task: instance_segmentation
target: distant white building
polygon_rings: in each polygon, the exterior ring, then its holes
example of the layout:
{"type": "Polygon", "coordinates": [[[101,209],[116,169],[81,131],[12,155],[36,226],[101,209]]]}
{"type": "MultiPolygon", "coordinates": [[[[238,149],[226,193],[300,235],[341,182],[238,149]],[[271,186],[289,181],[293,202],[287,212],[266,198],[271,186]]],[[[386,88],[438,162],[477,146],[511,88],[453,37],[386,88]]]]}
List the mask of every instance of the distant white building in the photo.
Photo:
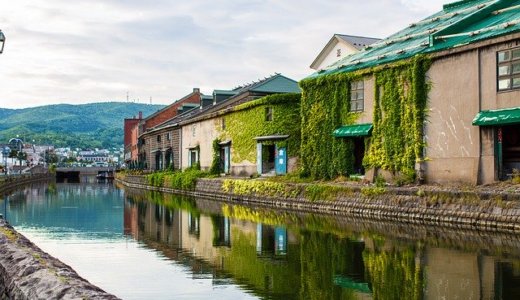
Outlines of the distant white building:
{"type": "Polygon", "coordinates": [[[44,164],[46,152],[54,151],[54,146],[48,145],[36,145],[26,144],[23,150],[27,155],[27,160],[31,166],[32,165],[44,164]]]}
{"type": "Polygon", "coordinates": [[[344,57],[358,52],[365,47],[378,41],[381,39],[374,38],[357,36],[338,34],[334,34],[333,36],[311,64],[310,68],[318,71],[334,63],[340,59],[344,57]]]}

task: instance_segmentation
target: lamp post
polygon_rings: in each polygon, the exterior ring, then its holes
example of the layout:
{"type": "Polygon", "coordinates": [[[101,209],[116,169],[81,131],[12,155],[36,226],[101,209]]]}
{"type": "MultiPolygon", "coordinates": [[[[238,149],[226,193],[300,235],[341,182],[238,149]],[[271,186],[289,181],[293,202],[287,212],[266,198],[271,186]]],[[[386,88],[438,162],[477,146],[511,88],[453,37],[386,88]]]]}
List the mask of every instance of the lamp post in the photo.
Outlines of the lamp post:
{"type": "Polygon", "coordinates": [[[5,36],[1,30],[0,31],[0,55],[3,52],[6,38],[5,37],[5,36]]]}
{"type": "Polygon", "coordinates": [[[11,151],[11,149],[7,146],[5,146],[4,148],[3,146],[2,153],[4,161],[4,172],[6,176],[7,174],[7,160],[8,156],[11,151]]]}
{"type": "Polygon", "coordinates": [[[17,148],[18,149],[18,153],[17,155],[19,159],[20,163],[20,171],[19,173],[21,174],[22,169],[21,165],[22,163],[23,151],[22,153],[23,141],[19,138],[13,138],[9,140],[9,144],[17,148]]]}

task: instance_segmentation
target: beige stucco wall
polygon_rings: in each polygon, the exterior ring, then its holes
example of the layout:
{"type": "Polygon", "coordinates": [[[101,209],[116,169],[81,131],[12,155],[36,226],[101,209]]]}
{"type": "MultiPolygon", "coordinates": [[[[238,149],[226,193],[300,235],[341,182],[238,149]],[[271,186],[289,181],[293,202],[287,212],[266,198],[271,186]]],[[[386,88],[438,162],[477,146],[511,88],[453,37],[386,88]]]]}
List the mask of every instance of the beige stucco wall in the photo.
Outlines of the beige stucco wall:
{"type": "Polygon", "coordinates": [[[448,183],[461,182],[477,184],[480,156],[480,148],[479,127],[472,126],[472,120],[479,111],[478,52],[473,51],[435,60],[427,74],[432,85],[428,101],[427,121],[425,125],[425,139],[427,146],[425,150],[425,156],[428,160],[425,164],[425,173],[427,182],[448,183]]]}
{"type": "Polygon", "coordinates": [[[182,169],[189,167],[189,157],[188,155],[189,149],[200,146],[200,159],[199,157],[200,165],[202,170],[208,170],[211,166],[213,155],[212,143],[217,138],[219,133],[218,128],[221,124],[219,118],[215,118],[201,121],[182,126],[181,151],[182,169]]]}
{"type": "Polygon", "coordinates": [[[374,102],[375,100],[375,78],[372,74],[372,76],[368,76],[364,78],[364,111],[360,115],[357,121],[358,124],[369,123],[373,123],[374,102]]]}

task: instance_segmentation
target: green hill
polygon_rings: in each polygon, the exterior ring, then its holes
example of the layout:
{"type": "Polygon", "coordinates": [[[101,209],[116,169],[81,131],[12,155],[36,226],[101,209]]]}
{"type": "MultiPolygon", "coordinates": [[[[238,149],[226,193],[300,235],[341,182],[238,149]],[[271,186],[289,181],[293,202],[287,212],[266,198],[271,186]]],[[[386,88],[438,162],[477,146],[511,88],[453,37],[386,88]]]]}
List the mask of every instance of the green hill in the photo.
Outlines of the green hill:
{"type": "Polygon", "coordinates": [[[125,118],[131,118],[138,115],[141,110],[145,117],[161,109],[165,105],[153,105],[133,103],[110,102],[79,105],[60,104],[21,109],[6,109],[0,108],[0,143],[6,143],[11,138],[18,136],[28,142],[33,140],[38,144],[52,144],[58,147],[70,146],[76,148],[103,148],[122,147],[123,141],[123,126],[125,118]]]}

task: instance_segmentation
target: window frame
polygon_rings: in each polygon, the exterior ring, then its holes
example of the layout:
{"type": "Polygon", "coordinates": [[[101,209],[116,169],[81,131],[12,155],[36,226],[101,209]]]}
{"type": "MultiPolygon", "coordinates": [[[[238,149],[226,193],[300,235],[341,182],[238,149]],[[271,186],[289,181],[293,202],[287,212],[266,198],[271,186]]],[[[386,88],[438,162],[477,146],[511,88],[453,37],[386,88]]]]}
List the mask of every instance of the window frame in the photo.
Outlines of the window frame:
{"type": "Polygon", "coordinates": [[[505,92],[520,89],[520,47],[517,47],[499,51],[496,52],[496,86],[497,92],[505,92]],[[507,86],[501,89],[501,82],[507,82],[507,86]],[[507,67],[507,73],[501,74],[501,70],[505,70],[503,69],[507,67]],[[503,54],[506,58],[500,58],[503,54]],[[515,80],[517,80],[517,85],[514,84],[515,80]],[[517,69],[515,73],[515,71],[515,65],[517,69]]]}
{"type": "Polygon", "coordinates": [[[350,84],[350,112],[364,112],[364,80],[355,80],[357,81],[352,81],[350,84]]]}
{"type": "Polygon", "coordinates": [[[270,122],[273,121],[274,117],[274,112],[273,107],[269,106],[267,107],[265,107],[265,120],[266,122],[270,122]]]}
{"type": "Polygon", "coordinates": [[[189,148],[188,151],[188,160],[189,158],[188,166],[191,167],[200,162],[200,156],[199,149],[197,148],[189,148]],[[193,156],[195,156],[195,158],[193,161],[193,156]]]}

